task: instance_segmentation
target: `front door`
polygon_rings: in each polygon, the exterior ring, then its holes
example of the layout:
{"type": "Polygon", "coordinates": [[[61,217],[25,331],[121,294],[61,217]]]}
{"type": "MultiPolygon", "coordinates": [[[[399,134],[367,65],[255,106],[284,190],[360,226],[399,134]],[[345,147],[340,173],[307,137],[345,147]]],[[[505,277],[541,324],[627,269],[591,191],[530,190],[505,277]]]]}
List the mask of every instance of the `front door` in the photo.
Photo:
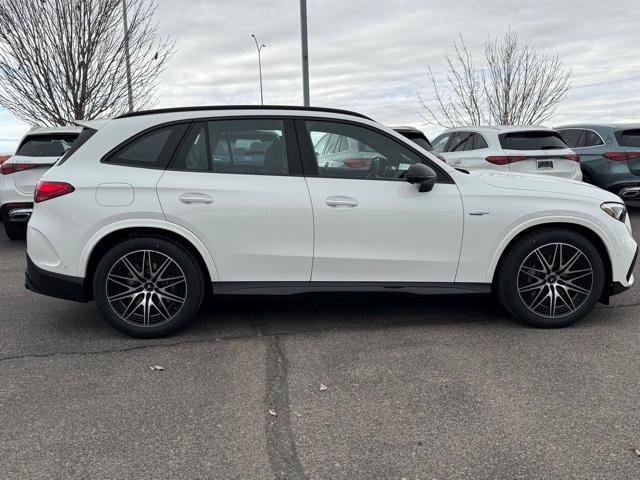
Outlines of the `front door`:
{"type": "Polygon", "coordinates": [[[297,123],[305,159],[307,182],[313,206],[315,239],[312,282],[454,282],[459,259],[463,229],[463,208],[459,191],[454,183],[441,171],[442,178],[430,192],[420,193],[417,187],[406,182],[404,176],[410,165],[424,160],[420,155],[392,137],[371,128],[348,123],[308,120],[297,123]],[[313,139],[322,139],[323,134],[335,134],[349,138],[366,145],[372,159],[367,165],[328,163],[314,147],[313,139]]]}

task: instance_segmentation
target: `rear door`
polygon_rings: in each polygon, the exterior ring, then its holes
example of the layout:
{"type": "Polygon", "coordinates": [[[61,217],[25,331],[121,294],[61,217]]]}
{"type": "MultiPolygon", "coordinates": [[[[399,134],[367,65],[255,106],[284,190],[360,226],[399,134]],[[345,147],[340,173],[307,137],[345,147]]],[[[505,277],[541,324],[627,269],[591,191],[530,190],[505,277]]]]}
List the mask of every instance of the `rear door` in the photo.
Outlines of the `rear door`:
{"type": "Polygon", "coordinates": [[[164,214],[168,220],[189,229],[205,243],[213,257],[221,282],[259,282],[272,281],[305,282],[310,281],[313,244],[313,222],[310,197],[302,171],[291,119],[257,117],[221,119],[193,122],[170,165],[157,184],[157,190],[164,214]],[[249,145],[252,153],[250,162],[246,161],[246,153],[242,154],[243,145],[249,145]]]}
{"type": "Polygon", "coordinates": [[[576,177],[580,168],[578,156],[567,146],[557,132],[549,130],[524,130],[522,131],[510,132],[499,134],[500,144],[505,154],[509,159],[509,170],[520,173],[543,174],[568,178],[576,177]]]}
{"type": "Polygon", "coordinates": [[[16,172],[11,175],[18,191],[25,194],[33,194],[36,184],[44,173],[62,156],[69,150],[77,138],[79,133],[52,133],[50,134],[27,135],[21,143],[15,155],[10,161],[16,164],[16,172]]]}

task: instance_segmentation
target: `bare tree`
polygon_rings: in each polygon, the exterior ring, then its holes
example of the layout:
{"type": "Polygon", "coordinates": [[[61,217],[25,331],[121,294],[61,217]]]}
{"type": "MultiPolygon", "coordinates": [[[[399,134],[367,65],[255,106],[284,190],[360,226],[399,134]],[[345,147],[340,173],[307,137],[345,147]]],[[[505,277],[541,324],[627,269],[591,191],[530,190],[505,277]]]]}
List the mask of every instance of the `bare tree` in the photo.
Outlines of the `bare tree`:
{"type": "MultiPolygon", "coordinates": [[[[128,110],[127,80],[124,59],[124,38],[122,0],[3,0],[0,4],[0,105],[31,125],[64,125],[75,119],[81,120],[116,115],[128,110]]],[[[133,100],[138,109],[153,105],[158,76],[173,53],[173,42],[168,39],[158,39],[155,21],[156,0],[128,0],[128,26],[133,100]]]]}
{"type": "Polygon", "coordinates": [[[508,31],[501,40],[488,38],[484,45],[485,63],[477,67],[462,35],[453,45],[453,54],[444,54],[447,66],[446,87],[441,87],[430,66],[428,75],[434,99],[428,101],[418,94],[422,110],[422,117],[429,123],[444,127],[487,124],[538,124],[550,118],[555,112],[558,105],[566,96],[571,85],[571,71],[563,68],[558,56],[539,55],[530,43],[519,44],[517,33],[508,31]]]}

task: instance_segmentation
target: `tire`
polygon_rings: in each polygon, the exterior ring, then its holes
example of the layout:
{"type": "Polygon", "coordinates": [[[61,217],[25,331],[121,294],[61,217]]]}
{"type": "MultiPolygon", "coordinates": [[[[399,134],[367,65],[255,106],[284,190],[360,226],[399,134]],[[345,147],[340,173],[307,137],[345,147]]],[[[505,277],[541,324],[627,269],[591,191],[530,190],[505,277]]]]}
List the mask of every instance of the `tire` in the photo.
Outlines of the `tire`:
{"type": "Polygon", "coordinates": [[[22,240],[26,238],[27,226],[27,222],[21,223],[17,223],[5,221],[3,223],[6,234],[10,240],[14,241],[17,240],[22,240]]]}
{"type": "Polygon", "coordinates": [[[599,252],[587,238],[571,230],[558,228],[534,231],[524,236],[509,248],[502,260],[497,273],[495,289],[498,298],[503,307],[520,322],[531,326],[543,328],[558,328],[570,325],[578,321],[590,312],[601,297],[605,282],[605,268],[599,252]]]}
{"type": "Polygon", "coordinates": [[[205,290],[204,275],[197,261],[190,252],[175,242],[159,237],[135,237],[124,241],[111,248],[98,263],[93,278],[93,293],[98,310],[108,323],[125,334],[140,338],[155,338],[169,335],[182,327],[196,315],[202,303],[205,290]]]}

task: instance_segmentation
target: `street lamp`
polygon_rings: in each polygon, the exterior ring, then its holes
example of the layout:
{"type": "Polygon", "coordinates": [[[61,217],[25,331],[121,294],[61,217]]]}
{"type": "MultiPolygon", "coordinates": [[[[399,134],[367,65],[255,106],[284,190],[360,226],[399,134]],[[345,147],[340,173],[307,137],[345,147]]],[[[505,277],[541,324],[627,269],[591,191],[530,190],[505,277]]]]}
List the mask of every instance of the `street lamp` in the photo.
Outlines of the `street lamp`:
{"type": "Polygon", "coordinates": [[[259,69],[260,89],[261,105],[264,105],[263,94],[262,74],[261,65],[261,50],[267,45],[263,44],[260,44],[254,34],[251,34],[251,36],[254,40],[258,53],[259,69]]]}
{"type": "Polygon", "coordinates": [[[122,0],[123,19],[124,35],[124,45],[125,63],[127,84],[128,96],[129,112],[133,111],[134,106],[133,105],[132,82],[131,73],[130,57],[129,42],[129,32],[127,14],[127,9],[126,0],[122,0]]]}
{"type": "Polygon", "coordinates": [[[310,106],[309,81],[309,69],[308,46],[307,21],[307,11],[306,0],[300,0],[301,33],[302,65],[303,89],[303,98],[304,106],[310,106]]]}

